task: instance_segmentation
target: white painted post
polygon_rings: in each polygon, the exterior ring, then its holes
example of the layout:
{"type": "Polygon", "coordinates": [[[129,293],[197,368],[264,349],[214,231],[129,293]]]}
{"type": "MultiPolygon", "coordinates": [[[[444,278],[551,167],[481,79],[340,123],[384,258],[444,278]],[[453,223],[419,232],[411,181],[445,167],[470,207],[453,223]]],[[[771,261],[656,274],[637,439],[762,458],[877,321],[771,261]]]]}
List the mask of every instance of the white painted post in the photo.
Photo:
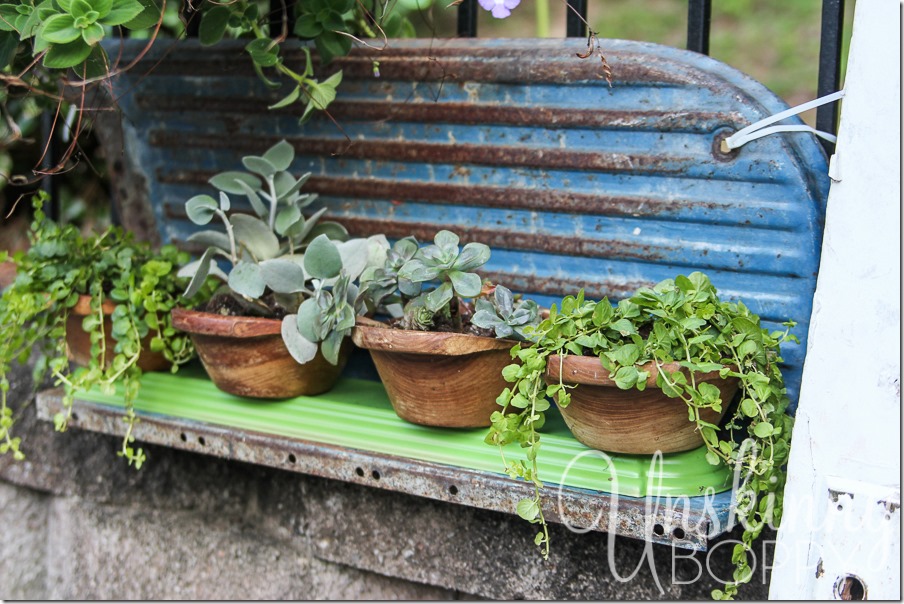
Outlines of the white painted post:
{"type": "Polygon", "coordinates": [[[821,264],[816,291],[784,502],[784,517],[778,533],[770,594],[771,599],[900,599],[900,419],[900,249],[900,6],[896,0],[860,0],[856,5],[837,149],[829,170],[833,180],[829,195],[821,264]]]}

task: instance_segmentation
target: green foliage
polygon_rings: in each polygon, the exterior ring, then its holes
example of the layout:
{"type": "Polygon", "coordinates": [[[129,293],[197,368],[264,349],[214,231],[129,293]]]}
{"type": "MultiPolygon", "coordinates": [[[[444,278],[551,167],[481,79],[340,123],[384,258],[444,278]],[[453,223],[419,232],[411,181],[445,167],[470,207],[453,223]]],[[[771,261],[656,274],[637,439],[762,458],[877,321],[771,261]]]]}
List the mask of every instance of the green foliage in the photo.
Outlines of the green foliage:
{"type": "MultiPolygon", "coordinates": [[[[295,3],[295,25],[292,33],[284,29],[273,31],[266,25],[266,15],[261,15],[254,0],[205,0],[199,34],[202,44],[213,45],[229,34],[250,35],[252,39],[245,48],[260,79],[270,88],[279,89],[285,83],[289,84],[288,93],[269,108],[277,109],[301,102],[305,108],[300,121],[304,122],[317,110],[326,110],[336,97],[336,91],[342,80],[342,72],[338,71],[322,79],[315,78],[312,59],[309,48],[304,49],[305,59],[303,69],[297,70],[289,67],[280,53],[280,45],[287,35],[293,33],[300,38],[313,41],[322,64],[329,64],[334,58],[348,55],[354,41],[414,34],[413,26],[404,15],[411,9],[391,3],[376,3],[371,0],[311,0],[295,3]]],[[[284,19],[283,29],[289,22],[284,19]]]]}
{"type": "MultiPolygon", "coordinates": [[[[512,348],[512,357],[518,361],[507,367],[502,375],[513,385],[502,392],[497,400],[502,409],[494,413],[487,443],[501,448],[514,442],[527,450],[527,461],[507,462],[503,456],[507,474],[533,482],[537,489],[534,502],[538,504],[540,482],[537,478],[538,430],[543,424],[549,397],[562,407],[569,405],[571,385],[562,382],[547,384],[544,379],[547,364],[566,354],[596,356],[620,388],[643,390],[652,371],[658,388],[671,398],[681,399],[688,407],[689,421],[695,422],[707,449],[707,460],[713,464],[723,463],[740,472],[743,479],[737,495],[737,511],[744,524],[743,543],[748,550],[768,522],[779,523],[793,420],[786,412],[788,401],[780,368],[780,345],[798,339],[788,332],[795,323],[787,322],[785,331],[768,332],[743,303],[722,302],[707,276],[697,272],[659,283],[653,288],[643,288],[614,307],[605,299],[599,302],[585,301],[582,293],[564,298],[537,327],[526,332],[533,344],[512,348]],[[718,371],[721,377],[734,377],[740,381],[739,405],[720,427],[701,419],[701,409],[720,411],[732,401],[722,401],[718,388],[697,379],[703,374],[718,371]],[[667,365],[677,362],[682,369],[669,372],[667,365]]],[[[735,556],[736,578],[719,593],[730,598],[750,572],[745,551],[735,556]]],[[[542,522],[541,508],[523,503],[518,512],[530,520],[542,522]]],[[[548,533],[537,539],[548,556],[548,533]]]]}
{"type": "MultiPolygon", "coordinates": [[[[34,199],[35,216],[30,233],[31,249],[13,255],[18,277],[0,296],[0,453],[11,451],[16,459],[24,459],[19,438],[12,437],[13,415],[7,399],[10,384],[7,377],[13,362],[25,362],[36,346],[41,357],[36,366],[36,384],[48,370],[57,383],[63,386],[65,411],[53,419],[58,430],[65,430],[76,394],[95,387],[111,393],[119,381],[123,384],[128,428],[120,454],[138,469],[145,459],[143,451],[132,447],[132,427],[138,421],[131,408],[138,391],[141,370],[136,363],[145,347],[164,356],[174,371],[192,357],[193,349],[189,337],[172,329],[169,312],[178,303],[184,283],[177,279],[175,268],[187,260],[187,255],[168,245],[156,253],[145,243],[138,243],[120,228],[110,228],[101,235],[84,237],[72,225],[60,226],[47,219],[42,210],[47,195],[39,194],[34,199]],[[91,342],[91,359],[87,366],[71,370],[67,354],[67,320],[80,295],[90,296],[90,312],[81,323],[91,342]],[[105,301],[114,303],[109,331],[115,346],[112,351],[107,350],[105,316],[101,306],[105,301]]],[[[212,283],[199,288],[193,301],[200,302],[212,292],[212,283]]],[[[7,259],[5,252],[0,255],[0,261],[7,259]]]]}
{"type": "Polygon", "coordinates": [[[287,141],[280,141],[260,156],[248,155],[241,160],[248,172],[231,171],[215,175],[209,182],[220,190],[218,201],[208,195],[198,195],[185,202],[186,214],[195,224],[206,225],[217,217],[225,227],[225,232],[206,230],[194,234],[188,239],[209,246],[201,258],[183,267],[179,274],[192,277],[185,294],[191,297],[210,275],[225,282],[233,299],[251,315],[270,316],[284,314],[281,332],[286,345],[295,360],[303,364],[315,358],[319,343],[325,359],[336,365],[342,341],[349,335],[357,314],[366,313],[366,307],[355,304],[359,288],[354,283],[366,269],[383,265],[389,245],[384,236],[374,236],[367,239],[348,239],[348,232],[338,223],[319,220],[326,208],[305,217],[302,212],[317,196],[300,192],[310,173],[296,179],[288,170],[294,159],[294,149],[287,141]],[[230,212],[232,204],[228,194],[242,194],[247,198],[256,216],[230,212]],[[213,261],[217,256],[228,260],[232,267],[224,273],[213,261]]]}
{"type": "Polygon", "coordinates": [[[510,290],[501,285],[496,285],[492,299],[481,298],[477,299],[475,305],[476,311],[471,320],[472,324],[485,329],[493,329],[498,338],[509,338],[521,341],[529,340],[530,336],[526,332],[530,331],[539,321],[539,308],[535,301],[531,300],[516,299],[510,290]]]}
{"type": "MultiPolygon", "coordinates": [[[[105,63],[106,56],[98,44],[103,40],[109,27],[118,26],[130,28],[130,22],[144,11],[144,5],[137,0],[24,0],[16,4],[0,4],[0,31],[15,32],[19,41],[31,41],[33,56],[43,55],[43,66],[60,70],[84,65],[84,69],[76,69],[76,73],[81,74],[89,67],[85,62],[95,50],[105,63]]],[[[14,57],[11,52],[1,57],[7,61],[0,64],[0,68],[6,67],[14,57]]]]}
{"type": "Polygon", "coordinates": [[[450,231],[441,229],[434,238],[434,243],[421,248],[413,237],[407,237],[396,242],[387,254],[383,266],[368,270],[362,275],[359,302],[370,312],[384,312],[398,319],[398,326],[404,329],[427,331],[434,329],[440,321],[460,332],[464,332],[466,319],[475,328],[494,330],[497,337],[518,339],[523,337],[525,327],[538,323],[539,310],[535,302],[516,300],[508,289],[483,282],[478,274],[470,271],[480,268],[489,260],[491,252],[486,244],[471,242],[460,248],[458,236],[450,231]],[[439,282],[435,287],[424,286],[432,282],[439,282]],[[474,303],[465,303],[466,298],[472,298],[474,303]],[[492,293],[492,301],[485,297],[492,293]],[[471,314],[473,306],[478,310],[471,314]]]}

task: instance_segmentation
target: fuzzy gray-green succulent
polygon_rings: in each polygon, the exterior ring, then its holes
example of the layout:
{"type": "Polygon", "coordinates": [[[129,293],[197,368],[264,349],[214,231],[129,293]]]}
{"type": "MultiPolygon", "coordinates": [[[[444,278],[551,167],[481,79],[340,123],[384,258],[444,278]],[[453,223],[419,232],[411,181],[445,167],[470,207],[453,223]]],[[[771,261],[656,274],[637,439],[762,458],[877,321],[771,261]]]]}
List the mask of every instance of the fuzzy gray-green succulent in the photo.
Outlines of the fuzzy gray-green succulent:
{"type": "Polygon", "coordinates": [[[460,237],[447,230],[442,230],[436,234],[433,244],[420,248],[413,236],[397,241],[387,255],[385,264],[362,275],[360,298],[370,311],[385,312],[398,319],[398,326],[404,329],[426,331],[436,328],[438,323],[443,323],[461,331],[466,327],[462,324],[463,316],[469,314],[469,303],[463,303],[466,298],[472,298],[478,312],[471,319],[471,324],[476,327],[495,330],[497,337],[509,337],[513,335],[523,340],[526,326],[538,322],[539,309],[534,301],[516,301],[510,291],[503,287],[497,287],[493,302],[483,298],[490,290],[485,291],[482,279],[474,270],[484,265],[490,258],[490,248],[484,244],[472,242],[459,248],[460,237]],[[431,287],[427,284],[437,281],[439,285],[431,287]]]}
{"type": "Polygon", "coordinates": [[[306,218],[301,211],[317,197],[300,192],[309,175],[296,179],[287,171],[294,158],[294,148],[283,140],[260,156],[245,156],[242,161],[249,172],[223,172],[211,178],[210,183],[220,190],[218,201],[208,195],[196,195],[184,204],[189,218],[197,225],[207,225],[216,217],[222,221],[225,231],[207,230],[192,235],[188,240],[209,246],[200,258],[182,268],[179,275],[192,277],[184,296],[191,297],[210,274],[225,282],[229,295],[250,315],[273,316],[278,308],[286,315],[282,328],[283,338],[291,354],[301,364],[313,359],[320,344],[325,357],[333,364],[337,363],[339,346],[354,324],[355,315],[366,310],[363,303],[356,308],[357,288],[354,283],[366,269],[384,265],[389,244],[382,235],[361,239],[349,239],[347,231],[338,223],[319,220],[325,208],[306,218]],[[229,194],[244,194],[256,216],[233,212],[229,194]],[[213,261],[218,257],[228,260],[230,267],[226,273],[213,261]]]}
{"type": "Polygon", "coordinates": [[[527,299],[517,299],[508,288],[498,284],[494,291],[492,300],[484,298],[478,298],[475,303],[476,312],[471,319],[471,323],[481,328],[494,330],[496,337],[515,339],[521,341],[530,341],[532,328],[539,324],[540,318],[539,307],[535,301],[527,299]]]}

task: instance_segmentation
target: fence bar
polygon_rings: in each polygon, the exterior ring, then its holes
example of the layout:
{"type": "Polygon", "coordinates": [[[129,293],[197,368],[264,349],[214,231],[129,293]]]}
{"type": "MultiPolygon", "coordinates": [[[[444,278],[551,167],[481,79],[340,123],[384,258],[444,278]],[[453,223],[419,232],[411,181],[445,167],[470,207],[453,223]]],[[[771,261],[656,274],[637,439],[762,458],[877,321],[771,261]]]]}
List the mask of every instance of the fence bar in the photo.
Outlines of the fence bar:
{"type": "Polygon", "coordinates": [[[566,22],[566,35],[569,37],[587,37],[587,0],[568,0],[566,9],[567,13],[566,22]]]}
{"type": "Polygon", "coordinates": [[[706,55],[709,55],[710,28],[711,22],[711,9],[712,5],[711,0],[688,0],[688,7],[687,34],[687,49],[696,52],[706,55]]]}
{"type": "MultiPolygon", "coordinates": [[[[844,0],[823,0],[822,11],[817,97],[821,97],[838,90],[840,86],[840,77],[842,41],[844,18],[844,0]]],[[[839,103],[831,103],[817,108],[816,129],[836,134],[839,111],[839,103]]],[[[827,153],[831,154],[834,150],[834,143],[820,139],[827,153]]]]}
{"type": "Polygon", "coordinates": [[[458,21],[457,32],[459,37],[476,37],[477,33],[477,4],[476,0],[463,0],[458,7],[458,21]]]}
{"type": "Polygon", "coordinates": [[[181,8],[181,15],[183,22],[185,25],[185,33],[188,38],[196,38],[199,36],[199,32],[201,17],[200,10],[196,10],[190,1],[183,1],[181,8]]]}
{"type": "Polygon", "coordinates": [[[287,21],[287,33],[289,37],[293,36],[295,21],[294,0],[270,0],[269,5],[269,23],[271,36],[276,36],[281,35],[282,31],[284,14],[287,21]]]}
{"type": "Polygon", "coordinates": [[[59,151],[57,131],[54,125],[54,111],[45,111],[41,117],[42,140],[47,141],[47,149],[41,162],[41,169],[44,173],[41,180],[41,189],[49,195],[49,202],[45,207],[45,211],[48,217],[53,220],[59,220],[61,213],[60,201],[58,196],[59,188],[58,176],[45,173],[55,167],[59,159],[59,151]]]}

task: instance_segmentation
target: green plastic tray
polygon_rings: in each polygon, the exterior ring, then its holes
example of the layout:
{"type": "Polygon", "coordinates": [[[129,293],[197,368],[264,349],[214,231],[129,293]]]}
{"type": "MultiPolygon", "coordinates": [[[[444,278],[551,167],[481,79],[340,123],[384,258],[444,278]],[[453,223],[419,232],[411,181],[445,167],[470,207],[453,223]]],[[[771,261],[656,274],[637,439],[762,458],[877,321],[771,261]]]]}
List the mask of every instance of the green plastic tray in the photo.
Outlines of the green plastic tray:
{"type": "MultiPolygon", "coordinates": [[[[140,413],[166,416],[312,442],[321,443],[487,472],[502,473],[503,465],[497,448],[483,443],[487,429],[451,429],[431,428],[408,423],[395,415],[381,382],[342,378],[334,389],[323,395],[274,401],[241,398],[219,391],[200,368],[190,367],[175,375],[166,373],[145,373],[135,408],[140,413]]],[[[630,496],[698,496],[708,488],[720,493],[731,488],[731,474],[724,466],[711,466],[704,458],[705,448],[663,456],[659,471],[651,466],[654,457],[598,453],[581,444],[572,437],[557,410],[551,409],[543,431],[540,458],[540,477],[543,482],[630,496]]],[[[121,395],[92,391],[78,398],[87,401],[117,407],[123,407],[121,395]]],[[[521,456],[522,449],[511,446],[506,448],[506,456],[521,456]]]]}

